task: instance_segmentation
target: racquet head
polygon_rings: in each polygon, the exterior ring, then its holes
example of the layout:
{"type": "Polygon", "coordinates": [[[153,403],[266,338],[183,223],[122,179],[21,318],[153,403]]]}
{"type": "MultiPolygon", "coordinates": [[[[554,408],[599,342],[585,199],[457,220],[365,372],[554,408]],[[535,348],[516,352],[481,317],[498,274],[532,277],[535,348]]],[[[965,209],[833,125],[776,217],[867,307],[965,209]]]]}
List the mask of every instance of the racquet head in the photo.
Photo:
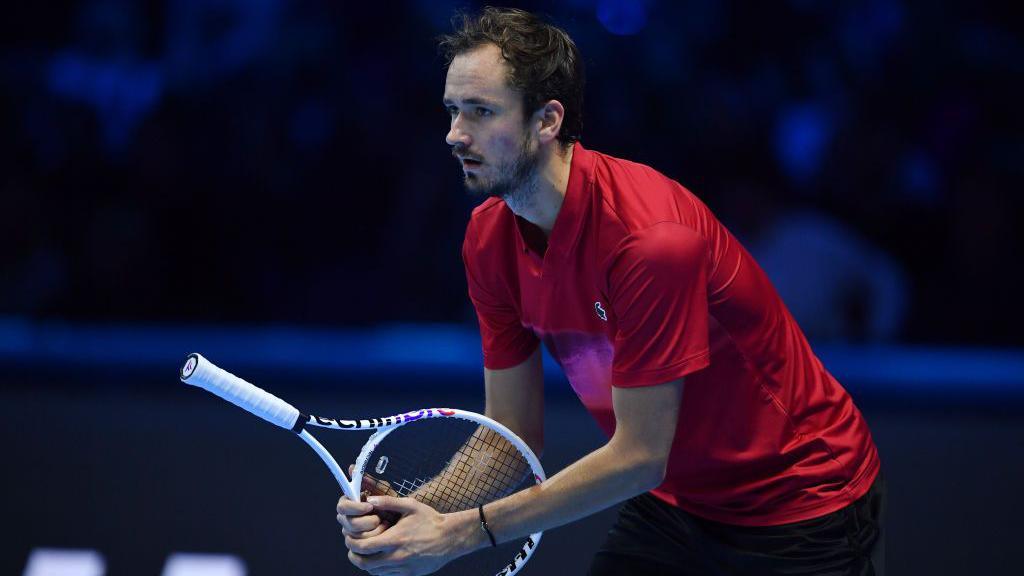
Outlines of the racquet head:
{"type": "MultiPolygon", "coordinates": [[[[443,513],[472,510],[509,495],[543,481],[544,474],[534,454],[521,440],[501,425],[482,416],[455,410],[440,409],[435,411],[450,416],[421,418],[396,427],[378,431],[367,441],[356,463],[353,482],[372,493],[414,498],[443,513]]],[[[447,574],[515,574],[530,557],[540,538],[538,532],[525,541],[517,540],[484,549],[455,560],[440,572],[447,574]]],[[[488,523],[500,534],[501,518],[488,517],[488,523]]],[[[389,523],[402,520],[388,516],[389,523]]]]}

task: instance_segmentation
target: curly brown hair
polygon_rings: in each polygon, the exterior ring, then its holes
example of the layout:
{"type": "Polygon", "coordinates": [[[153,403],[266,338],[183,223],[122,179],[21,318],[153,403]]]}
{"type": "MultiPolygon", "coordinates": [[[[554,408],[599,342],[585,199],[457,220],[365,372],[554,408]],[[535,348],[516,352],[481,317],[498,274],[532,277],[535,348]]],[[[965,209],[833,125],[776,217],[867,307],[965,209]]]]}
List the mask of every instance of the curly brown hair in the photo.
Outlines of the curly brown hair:
{"type": "Polygon", "coordinates": [[[479,14],[458,13],[453,20],[454,33],[439,37],[439,46],[448,67],[455,57],[489,43],[498,46],[504,59],[509,65],[508,84],[522,94],[526,119],[550,100],[557,100],[563,105],[565,112],[558,139],[565,146],[579,140],[581,134],[584,79],[584,66],[576,45],[565,31],[546,22],[536,15],[519,9],[487,7],[479,14]]]}

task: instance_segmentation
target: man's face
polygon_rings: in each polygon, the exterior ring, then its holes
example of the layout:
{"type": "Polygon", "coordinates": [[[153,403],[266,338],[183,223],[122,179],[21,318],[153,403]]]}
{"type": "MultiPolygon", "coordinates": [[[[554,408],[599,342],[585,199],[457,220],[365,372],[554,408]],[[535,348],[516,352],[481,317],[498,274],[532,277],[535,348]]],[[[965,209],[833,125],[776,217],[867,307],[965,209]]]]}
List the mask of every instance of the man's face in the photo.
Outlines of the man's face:
{"type": "Polygon", "coordinates": [[[508,85],[506,80],[508,69],[498,47],[492,44],[488,44],[455,57],[448,69],[443,103],[450,114],[451,122],[446,140],[462,167],[467,189],[475,194],[495,196],[507,199],[510,194],[522,194],[534,175],[539,161],[538,148],[526,124],[520,95],[508,85]]]}

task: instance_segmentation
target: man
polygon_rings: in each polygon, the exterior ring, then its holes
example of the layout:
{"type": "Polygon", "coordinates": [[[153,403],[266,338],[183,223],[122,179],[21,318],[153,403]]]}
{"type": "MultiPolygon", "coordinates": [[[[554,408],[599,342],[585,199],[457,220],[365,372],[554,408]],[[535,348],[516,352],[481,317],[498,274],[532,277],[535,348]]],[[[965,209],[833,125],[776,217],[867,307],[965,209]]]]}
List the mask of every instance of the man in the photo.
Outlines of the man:
{"type": "MultiPolygon", "coordinates": [[[[618,520],[591,565],[591,574],[882,574],[880,463],[867,425],[843,388],[823,368],[762,271],[744,249],[691,192],[650,168],[587,150],[579,143],[583,74],[579,53],[566,33],[523,11],[488,8],[441,42],[449,58],[444,103],[452,119],[446,139],[462,167],[468,190],[491,197],[474,211],[466,233],[464,256],[470,295],[478,315],[483,344],[487,414],[515,431],[538,453],[542,446],[542,378],[540,340],[560,363],[576,393],[611,439],[541,484],[485,506],[487,523],[500,542],[559,526],[626,500],[618,520]]],[[[476,510],[443,515],[411,499],[375,497],[371,503],[340,500],[337,507],[352,562],[374,574],[424,574],[487,544],[476,510]],[[402,513],[395,526],[382,525],[374,510],[402,513]]]]}

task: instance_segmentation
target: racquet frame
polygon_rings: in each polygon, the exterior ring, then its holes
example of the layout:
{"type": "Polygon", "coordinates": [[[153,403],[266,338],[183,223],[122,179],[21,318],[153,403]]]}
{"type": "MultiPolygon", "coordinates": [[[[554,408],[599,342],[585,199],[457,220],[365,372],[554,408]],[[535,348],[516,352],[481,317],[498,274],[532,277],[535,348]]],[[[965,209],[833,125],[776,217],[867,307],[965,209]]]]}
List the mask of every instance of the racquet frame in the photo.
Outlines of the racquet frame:
{"type": "MultiPolygon", "coordinates": [[[[360,501],[360,492],[357,488],[361,486],[369,457],[388,434],[409,423],[424,419],[441,418],[455,418],[469,421],[496,431],[509,442],[526,458],[536,483],[545,481],[546,477],[539,460],[526,443],[504,425],[481,414],[457,409],[443,408],[428,408],[381,418],[351,420],[329,418],[304,414],[280,398],[216,366],[198,353],[188,355],[179,373],[182,382],[202,388],[278,426],[293,431],[314,450],[328,468],[346,496],[353,501],[360,501]],[[364,444],[355,462],[351,480],[347,477],[338,462],[320,442],[307,430],[309,426],[347,431],[373,431],[364,444]]],[[[542,531],[530,535],[515,557],[495,576],[514,576],[532,555],[542,536],[542,531]]]]}

